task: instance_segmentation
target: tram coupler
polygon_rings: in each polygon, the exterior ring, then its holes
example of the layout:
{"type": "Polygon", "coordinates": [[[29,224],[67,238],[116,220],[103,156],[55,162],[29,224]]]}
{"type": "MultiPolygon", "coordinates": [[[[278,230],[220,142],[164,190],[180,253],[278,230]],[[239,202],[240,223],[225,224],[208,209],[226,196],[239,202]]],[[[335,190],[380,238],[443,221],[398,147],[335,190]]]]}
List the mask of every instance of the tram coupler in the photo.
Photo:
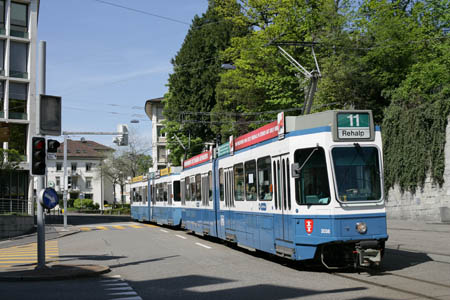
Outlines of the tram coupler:
{"type": "Polygon", "coordinates": [[[378,266],[380,265],[382,256],[382,247],[378,241],[361,241],[355,245],[355,250],[354,252],[357,256],[357,261],[359,266],[364,267],[369,267],[373,265],[378,266]]]}

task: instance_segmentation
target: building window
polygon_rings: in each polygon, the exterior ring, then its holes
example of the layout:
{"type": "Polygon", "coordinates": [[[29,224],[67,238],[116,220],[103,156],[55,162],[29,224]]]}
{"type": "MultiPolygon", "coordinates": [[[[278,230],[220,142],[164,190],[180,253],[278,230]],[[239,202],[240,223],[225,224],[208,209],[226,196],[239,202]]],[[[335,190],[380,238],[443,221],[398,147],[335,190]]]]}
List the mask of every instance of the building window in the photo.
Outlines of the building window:
{"type": "Polygon", "coordinates": [[[55,176],[56,183],[56,187],[60,187],[61,181],[60,183],[60,178],[58,175],[56,178],[55,176]]]}
{"type": "Polygon", "coordinates": [[[28,36],[28,5],[21,3],[12,2],[11,5],[11,19],[10,23],[11,23],[10,35],[13,36],[27,38],[28,36]]]}
{"type": "Polygon", "coordinates": [[[84,197],[85,199],[89,199],[93,200],[93,194],[91,193],[85,193],[84,197]]]}
{"type": "Polygon", "coordinates": [[[157,150],[158,160],[159,163],[165,163],[166,161],[166,148],[163,146],[158,146],[157,150]]]}
{"type": "Polygon", "coordinates": [[[10,77],[23,78],[28,78],[27,68],[28,52],[28,44],[24,43],[16,42],[10,42],[10,77]]]}
{"type": "Polygon", "coordinates": [[[86,189],[91,189],[92,187],[92,177],[86,177],[85,181],[86,185],[86,189]]]}
{"type": "Polygon", "coordinates": [[[0,40],[0,75],[4,76],[5,74],[4,68],[5,54],[5,40],[0,40]]]}
{"type": "Polygon", "coordinates": [[[9,119],[20,119],[27,120],[27,84],[17,83],[10,82],[9,87],[9,119]]]}
{"type": "MultiPolygon", "coordinates": [[[[27,152],[26,150],[27,148],[27,125],[23,124],[19,124],[9,123],[10,132],[9,149],[14,149],[18,151],[21,155],[25,156],[27,152]]],[[[26,157],[23,157],[23,160],[26,161],[26,157]]]]}
{"type": "Polygon", "coordinates": [[[5,118],[4,109],[4,99],[5,83],[4,81],[0,81],[0,118],[5,118]]]}
{"type": "Polygon", "coordinates": [[[0,0],[0,34],[5,35],[5,2],[4,0],[0,0]]]}
{"type": "Polygon", "coordinates": [[[74,172],[76,172],[77,168],[77,163],[71,163],[71,170],[74,172]]]}
{"type": "Polygon", "coordinates": [[[56,165],[56,171],[61,171],[62,169],[62,163],[61,162],[57,162],[56,165]]]}
{"type": "Polygon", "coordinates": [[[157,120],[158,122],[164,120],[163,110],[163,106],[162,105],[158,105],[157,107],[156,105],[156,114],[157,120]]]}
{"type": "Polygon", "coordinates": [[[90,172],[92,169],[92,163],[86,163],[86,172],[90,172]]]}

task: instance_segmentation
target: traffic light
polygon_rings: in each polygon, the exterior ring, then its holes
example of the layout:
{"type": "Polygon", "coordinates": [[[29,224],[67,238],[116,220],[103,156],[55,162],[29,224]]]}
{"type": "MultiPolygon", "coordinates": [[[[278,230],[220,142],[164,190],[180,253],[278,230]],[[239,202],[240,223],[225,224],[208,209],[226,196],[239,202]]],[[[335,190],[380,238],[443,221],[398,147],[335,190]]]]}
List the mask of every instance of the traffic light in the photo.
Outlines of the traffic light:
{"type": "Polygon", "coordinates": [[[48,140],[47,143],[47,152],[50,153],[56,153],[58,148],[60,147],[60,142],[59,142],[56,140],[48,140]]]}
{"type": "Polygon", "coordinates": [[[119,124],[117,127],[118,132],[120,135],[113,138],[113,143],[115,143],[119,146],[127,146],[128,144],[128,126],[125,124],[119,124]]]}
{"type": "Polygon", "coordinates": [[[46,167],[46,145],[45,138],[43,137],[33,137],[32,140],[32,159],[31,174],[34,175],[45,175],[46,167]]]}

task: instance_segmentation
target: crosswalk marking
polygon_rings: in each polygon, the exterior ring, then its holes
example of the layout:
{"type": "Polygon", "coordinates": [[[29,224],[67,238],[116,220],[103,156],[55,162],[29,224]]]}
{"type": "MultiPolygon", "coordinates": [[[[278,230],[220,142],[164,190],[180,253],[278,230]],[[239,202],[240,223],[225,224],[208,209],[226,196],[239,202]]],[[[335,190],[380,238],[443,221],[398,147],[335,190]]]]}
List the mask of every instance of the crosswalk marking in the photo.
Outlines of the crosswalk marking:
{"type": "Polygon", "coordinates": [[[128,228],[139,229],[146,228],[144,227],[153,228],[159,228],[161,227],[155,225],[149,224],[139,223],[141,224],[118,224],[114,225],[110,224],[94,225],[90,225],[80,226],[78,227],[80,231],[85,232],[103,230],[124,230],[128,228]]]}
{"type": "Polygon", "coordinates": [[[129,225],[130,227],[135,228],[144,228],[144,227],[137,225],[129,225]]]}
{"type": "Polygon", "coordinates": [[[112,225],[113,228],[119,229],[123,230],[121,229],[125,229],[126,228],[120,225],[112,225]]]}
{"type": "MultiPolygon", "coordinates": [[[[9,247],[0,249],[0,268],[11,268],[19,266],[22,264],[37,264],[37,243],[31,243],[25,245],[9,247]]],[[[46,241],[45,246],[45,258],[47,262],[54,262],[58,260],[59,254],[58,240],[53,240],[51,241],[46,241]]]]}

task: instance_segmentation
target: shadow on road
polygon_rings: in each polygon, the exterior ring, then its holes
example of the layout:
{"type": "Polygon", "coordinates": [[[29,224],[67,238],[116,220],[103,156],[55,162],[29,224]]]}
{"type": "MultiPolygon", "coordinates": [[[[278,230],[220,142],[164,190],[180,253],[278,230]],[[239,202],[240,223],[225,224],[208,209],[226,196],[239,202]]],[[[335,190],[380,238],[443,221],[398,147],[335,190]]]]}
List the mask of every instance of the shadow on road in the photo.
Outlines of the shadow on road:
{"type": "MultiPolygon", "coordinates": [[[[335,289],[328,289],[324,288],[320,290],[305,289],[300,287],[289,287],[273,284],[261,284],[246,286],[228,287],[231,285],[236,285],[238,281],[222,278],[197,275],[182,276],[152,280],[130,282],[133,287],[139,291],[139,296],[145,299],[209,299],[256,299],[261,300],[268,299],[272,300],[296,298],[322,294],[330,296],[337,293],[356,292],[367,290],[367,288],[362,287],[335,289]],[[222,284],[227,286],[220,287],[222,284]]],[[[366,298],[351,298],[360,300],[367,299],[384,299],[382,298],[366,298]]]]}
{"type": "Polygon", "coordinates": [[[178,255],[174,255],[170,256],[164,257],[150,259],[138,261],[130,262],[126,263],[122,263],[114,265],[111,265],[108,267],[113,268],[117,268],[129,266],[142,264],[145,263],[160,261],[171,258],[178,257],[180,256],[178,255]]]}

